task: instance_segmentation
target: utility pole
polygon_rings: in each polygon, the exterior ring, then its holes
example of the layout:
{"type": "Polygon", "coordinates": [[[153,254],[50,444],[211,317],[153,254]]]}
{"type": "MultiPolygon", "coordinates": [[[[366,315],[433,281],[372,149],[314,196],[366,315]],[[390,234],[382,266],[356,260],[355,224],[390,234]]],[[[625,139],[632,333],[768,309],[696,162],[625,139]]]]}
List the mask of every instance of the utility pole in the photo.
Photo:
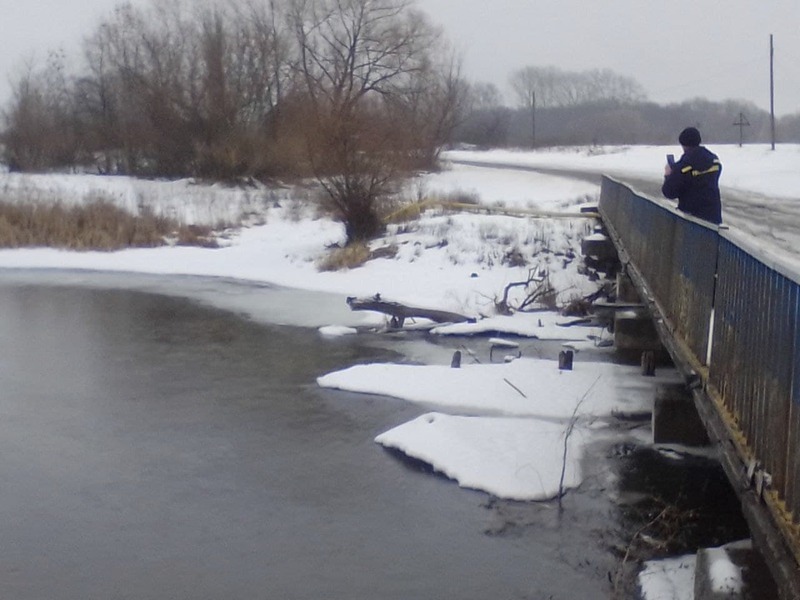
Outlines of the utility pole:
{"type": "Polygon", "coordinates": [[[775,123],[774,100],[774,55],[773,34],[770,34],[770,102],[771,124],[771,149],[775,151],[775,123]]]}
{"type": "Polygon", "coordinates": [[[733,123],[734,126],[738,126],[740,131],[740,138],[739,147],[742,147],[743,143],[743,127],[751,125],[745,115],[740,111],[738,121],[733,123]]]}

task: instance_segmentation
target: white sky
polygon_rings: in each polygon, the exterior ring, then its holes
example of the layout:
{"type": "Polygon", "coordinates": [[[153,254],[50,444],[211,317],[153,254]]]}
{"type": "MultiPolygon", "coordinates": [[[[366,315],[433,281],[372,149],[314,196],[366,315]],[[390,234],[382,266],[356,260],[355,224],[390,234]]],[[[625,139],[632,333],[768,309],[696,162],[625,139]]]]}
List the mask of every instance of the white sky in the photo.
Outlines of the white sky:
{"type": "MultiPolygon", "coordinates": [[[[800,60],[800,3],[795,0],[674,0],[663,4],[638,0],[609,0],[602,2],[570,0],[417,0],[418,6],[428,13],[465,57],[465,73],[471,80],[490,81],[504,89],[511,71],[527,65],[554,66],[569,70],[608,68],[639,81],[653,101],[664,103],[700,96],[715,100],[741,97],[769,110],[769,34],[775,35],[776,114],[780,115],[800,112],[800,72],[794,67],[800,60]]],[[[8,76],[29,56],[45,57],[48,49],[64,46],[70,56],[77,56],[80,39],[92,32],[101,17],[109,15],[119,0],[26,0],[0,0],[0,102],[5,102],[9,96],[8,76]]],[[[132,0],[134,5],[146,5],[145,0],[132,0]]]]}
{"type": "Polygon", "coordinates": [[[643,85],[650,99],[662,103],[703,96],[713,100],[743,97],[769,110],[769,34],[775,35],[776,114],[800,112],[800,75],[794,67],[800,59],[800,5],[796,0],[770,0],[763,2],[747,0],[673,0],[666,2],[645,2],[641,0],[608,0],[601,2],[588,2],[584,0],[496,0],[489,2],[470,0],[418,0],[420,5],[438,22],[444,26],[450,38],[464,51],[468,73],[473,77],[505,85],[510,71],[528,65],[552,65],[569,70],[607,68],[636,80],[643,85]]]}

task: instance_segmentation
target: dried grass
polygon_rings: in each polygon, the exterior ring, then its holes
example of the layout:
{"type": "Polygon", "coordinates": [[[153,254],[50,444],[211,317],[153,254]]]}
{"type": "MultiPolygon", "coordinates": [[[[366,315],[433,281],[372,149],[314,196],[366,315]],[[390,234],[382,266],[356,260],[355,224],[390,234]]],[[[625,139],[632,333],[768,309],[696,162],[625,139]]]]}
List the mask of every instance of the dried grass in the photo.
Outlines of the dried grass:
{"type": "Polygon", "coordinates": [[[318,265],[319,271],[336,271],[356,268],[361,266],[370,259],[371,255],[369,247],[365,244],[361,243],[353,243],[341,248],[334,248],[318,265]]]}
{"type": "Polygon", "coordinates": [[[42,246],[78,250],[103,250],[108,251],[131,247],[155,247],[167,244],[170,237],[180,244],[216,247],[210,228],[186,227],[147,211],[138,216],[134,216],[103,200],[80,206],[66,207],[60,204],[15,204],[0,202],[0,248],[38,247],[42,246]]]}

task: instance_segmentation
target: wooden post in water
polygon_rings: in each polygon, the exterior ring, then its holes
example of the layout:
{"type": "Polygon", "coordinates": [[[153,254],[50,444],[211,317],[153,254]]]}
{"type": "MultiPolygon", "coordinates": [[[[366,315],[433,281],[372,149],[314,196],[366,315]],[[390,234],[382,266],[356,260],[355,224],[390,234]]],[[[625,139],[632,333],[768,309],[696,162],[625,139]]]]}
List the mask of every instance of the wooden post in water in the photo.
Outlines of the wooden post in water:
{"type": "Polygon", "coordinates": [[[655,352],[651,350],[647,350],[642,353],[641,357],[641,361],[642,375],[647,376],[655,376],[656,367],[655,352]]]}

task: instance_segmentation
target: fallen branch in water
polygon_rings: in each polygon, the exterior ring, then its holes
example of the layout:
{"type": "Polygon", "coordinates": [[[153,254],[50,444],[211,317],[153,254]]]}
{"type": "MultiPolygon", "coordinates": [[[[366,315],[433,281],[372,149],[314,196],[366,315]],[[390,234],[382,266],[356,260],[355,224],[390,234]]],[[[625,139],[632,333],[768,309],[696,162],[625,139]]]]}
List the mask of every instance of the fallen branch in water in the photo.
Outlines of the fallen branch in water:
{"type": "Polygon", "coordinates": [[[460,314],[447,311],[408,306],[398,302],[382,300],[379,293],[371,298],[348,297],[346,301],[349,307],[354,311],[365,310],[380,312],[391,316],[391,327],[397,329],[402,328],[405,320],[409,318],[418,318],[427,319],[439,323],[451,323],[474,322],[473,318],[460,314]]]}

